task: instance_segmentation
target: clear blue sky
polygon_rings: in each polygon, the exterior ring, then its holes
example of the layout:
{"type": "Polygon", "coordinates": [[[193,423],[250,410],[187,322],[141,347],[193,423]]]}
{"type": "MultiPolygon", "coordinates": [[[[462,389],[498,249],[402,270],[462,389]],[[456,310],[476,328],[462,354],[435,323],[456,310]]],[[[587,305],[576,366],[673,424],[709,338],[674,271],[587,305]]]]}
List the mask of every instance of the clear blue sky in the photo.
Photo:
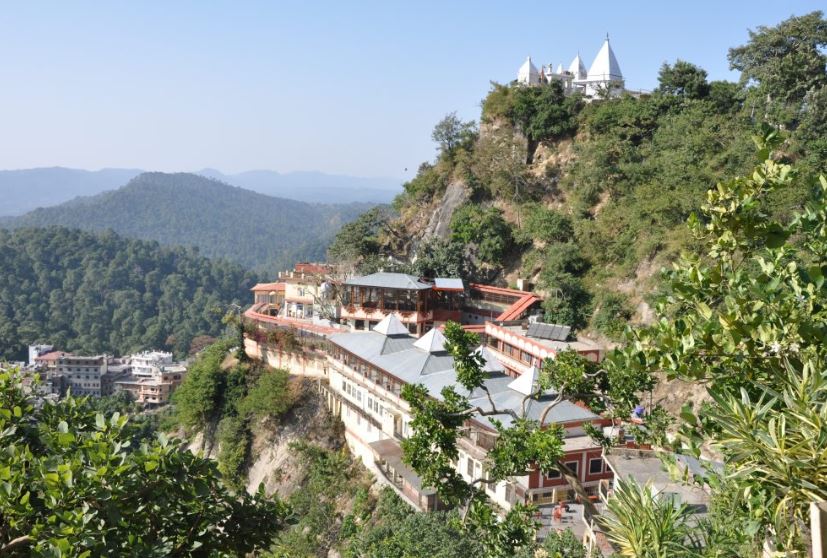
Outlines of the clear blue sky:
{"type": "Polygon", "coordinates": [[[509,82],[528,53],[537,61],[567,64],[579,50],[588,66],[608,31],[629,88],[653,89],[660,64],[681,57],[707,69],[712,79],[738,79],[727,67],[727,48],[745,43],[749,29],[821,8],[821,2],[802,0],[644,2],[592,1],[490,2],[486,1],[386,2],[103,2],[7,3],[0,13],[0,169],[61,165],[78,168],[125,167],[170,171],[213,167],[229,173],[250,169],[309,170],[367,176],[410,177],[419,163],[434,156],[429,130],[445,113],[456,110],[466,119],[479,118],[479,104],[492,80],[509,82]]]}

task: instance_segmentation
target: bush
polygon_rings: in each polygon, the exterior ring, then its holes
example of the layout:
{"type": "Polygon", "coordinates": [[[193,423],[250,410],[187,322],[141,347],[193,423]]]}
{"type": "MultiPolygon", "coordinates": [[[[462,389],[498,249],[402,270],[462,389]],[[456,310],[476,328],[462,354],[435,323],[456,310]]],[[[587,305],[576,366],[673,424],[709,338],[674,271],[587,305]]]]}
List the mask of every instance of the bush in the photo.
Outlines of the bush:
{"type": "Polygon", "coordinates": [[[463,244],[472,246],[481,262],[493,266],[501,265],[507,252],[514,245],[510,226],[503,220],[502,211],[494,207],[485,208],[476,204],[468,204],[455,211],[451,222],[452,240],[463,244]]]}
{"type": "Polygon", "coordinates": [[[225,483],[237,490],[243,490],[245,485],[243,470],[247,460],[249,444],[249,433],[244,420],[237,416],[227,416],[220,421],[218,427],[217,438],[219,449],[217,464],[225,483]]]}
{"type": "Polygon", "coordinates": [[[258,420],[267,418],[272,419],[278,418],[286,413],[293,405],[295,401],[295,396],[291,386],[289,374],[286,370],[278,369],[272,369],[264,372],[249,390],[247,394],[238,404],[238,412],[243,417],[258,420]]]}
{"type": "Polygon", "coordinates": [[[524,213],[521,227],[516,235],[518,241],[525,244],[529,244],[536,239],[546,243],[555,242],[570,242],[573,238],[573,230],[570,218],[558,211],[547,208],[540,204],[526,204],[523,208],[524,213]]]}
{"type": "Polygon", "coordinates": [[[594,315],[592,322],[593,327],[610,338],[619,339],[625,330],[626,325],[633,315],[633,311],[629,305],[627,297],[621,293],[613,292],[604,292],[596,304],[597,309],[594,315]]]}

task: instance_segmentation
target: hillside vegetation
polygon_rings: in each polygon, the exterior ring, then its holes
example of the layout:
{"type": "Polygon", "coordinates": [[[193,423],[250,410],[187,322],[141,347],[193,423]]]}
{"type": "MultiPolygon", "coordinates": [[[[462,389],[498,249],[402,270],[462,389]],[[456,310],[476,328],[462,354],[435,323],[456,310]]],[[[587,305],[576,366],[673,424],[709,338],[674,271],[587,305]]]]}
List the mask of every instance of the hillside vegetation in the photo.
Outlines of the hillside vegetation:
{"type": "Polygon", "coordinates": [[[657,289],[657,271],[683,250],[694,248],[683,223],[705,201],[706,191],[721,179],[746,173],[755,164],[752,136],[768,125],[785,131],[787,139],[777,157],[793,163],[804,179],[764,200],[772,215],[784,218],[812,197],[814,177],[827,166],[827,79],[818,45],[825,31],[820,11],[754,32],[749,43],[729,51],[732,67],[743,72],[742,82],[708,81],[705,70],[681,59],[660,69],[658,88],[653,94],[587,101],[576,95],[566,97],[558,84],[530,87],[494,83],[483,102],[479,126],[450,114],[434,128],[433,138],[440,148],[436,161],[424,163],[394,203],[396,215],[367,214],[343,230],[331,248],[331,256],[365,270],[396,267],[427,274],[455,274],[512,285],[521,277],[546,296],[545,319],[617,337],[629,319],[648,320],[650,295],[657,289]],[[434,213],[451,226],[432,227],[434,213]]]}
{"type": "Polygon", "coordinates": [[[187,248],[162,248],[158,243],[125,239],[111,232],[98,234],[52,227],[47,229],[0,230],[0,258],[3,268],[0,278],[0,359],[22,359],[26,345],[37,342],[49,342],[63,350],[92,354],[105,351],[121,354],[149,348],[170,349],[179,354],[186,354],[197,336],[218,334],[224,330],[220,318],[230,303],[247,301],[256,277],[235,264],[208,259],[187,248]]]}
{"type": "Polygon", "coordinates": [[[126,237],[156,241],[165,245],[183,245],[195,247],[205,256],[225,258],[251,268],[265,270],[271,273],[291,267],[296,261],[321,259],[324,255],[325,248],[340,226],[368,208],[370,204],[334,205],[311,204],[267,196],[192,174],[143,173],[121,188],[86,198],[80,198],[55,207],[41,208],[5,223],[11,227],[39,227],[56,225],[87,230],[112,230],[126,237]]]}

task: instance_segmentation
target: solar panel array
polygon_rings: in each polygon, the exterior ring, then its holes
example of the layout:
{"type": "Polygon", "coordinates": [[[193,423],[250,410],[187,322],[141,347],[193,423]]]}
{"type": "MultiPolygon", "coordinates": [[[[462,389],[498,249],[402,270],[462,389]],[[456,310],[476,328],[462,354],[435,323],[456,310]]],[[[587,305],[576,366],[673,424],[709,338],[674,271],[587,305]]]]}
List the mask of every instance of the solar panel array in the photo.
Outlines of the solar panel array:
{"type": "Polygon", "coordinates": [[[534,323],[528,325],[527,335],[531,337],[556,341],[567,341],[572,327],[555,324],[534,323]]]}

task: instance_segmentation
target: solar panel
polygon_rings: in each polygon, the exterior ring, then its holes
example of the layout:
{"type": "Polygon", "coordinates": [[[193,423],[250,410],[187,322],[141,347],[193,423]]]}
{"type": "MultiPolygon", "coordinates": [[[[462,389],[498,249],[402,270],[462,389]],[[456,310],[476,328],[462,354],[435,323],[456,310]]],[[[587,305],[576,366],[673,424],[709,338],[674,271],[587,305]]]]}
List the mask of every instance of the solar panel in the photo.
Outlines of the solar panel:
{"type": "Polygon", "coordinates": [[[566,341],[571,331],[571,327],[557,324],[534,323],[528,325],[527,335],[534,338],[558,341],[566,341]]]}

